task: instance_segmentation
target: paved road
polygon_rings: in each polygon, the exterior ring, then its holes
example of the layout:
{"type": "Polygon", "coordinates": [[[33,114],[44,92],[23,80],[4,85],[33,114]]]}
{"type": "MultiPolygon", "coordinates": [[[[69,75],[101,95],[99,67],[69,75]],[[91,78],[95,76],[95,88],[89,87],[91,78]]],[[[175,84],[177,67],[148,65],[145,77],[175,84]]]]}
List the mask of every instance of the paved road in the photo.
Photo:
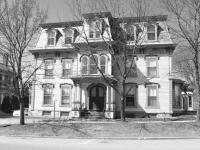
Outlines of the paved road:
{"type": "Polygon", "coordinates": [[[184,140],[186,139],[178,140],[106,140],[88,139],[84,140],[80,139],[70,139],[38,138],[26,138],[6,137],[0,137],[0,150],[91,150],[113,150],[111,149],[118,150],[180,150],[178,149],[185,150],[200,150],[200,139],[196,139],[184,140]]]}

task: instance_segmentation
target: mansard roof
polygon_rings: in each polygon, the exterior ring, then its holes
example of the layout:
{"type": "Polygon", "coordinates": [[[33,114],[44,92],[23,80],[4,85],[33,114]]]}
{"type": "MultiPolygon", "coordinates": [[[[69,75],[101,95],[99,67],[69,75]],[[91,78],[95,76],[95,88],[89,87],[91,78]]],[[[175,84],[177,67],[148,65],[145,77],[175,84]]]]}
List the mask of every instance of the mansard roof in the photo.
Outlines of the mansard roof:
{"type": "Polygon", "coordinates": [[[167,15],[158,15],[156,16],[148,16],[134,17],[128,17],[116,18],[117,21],[122,23],[125,22],[123,23],[138,22],[151,22],[162,21],[166,21],[167,19],[167,15]]]}
{"type": "Polygon", "coordinates": [[[100,12],[96,13],[86,13],[81,15],[86,19],[92,19],[96,17],[101,18],[106,18],[104,17],[112,18],[111,12],[100,12]]]}
{"type": "Polygon", "coordinates": [[[68,27],[81,26],[83,22],[81,21],[71,21],[69,22],[64,22],[50,23],[46,23],[39,25],[43,28],[53,28],[68,27]]]}
{"type": "MultiPolygon", "coordinates": [[[[162,21],[166,21],[167,19],[167,15],[148,16],[136,17],[126,17],[116,18],[112,17],[111,12],[100,12],[98,13],[88,13],[82,14],[85,19],[95,19],[95,17],[102,18],[108,17],[109,18],[113,20],[114,22],[119,23],[123,23],[140,22],[151,22],[162,21]]],[[[47,23],[41,24],[41,27],[44,28],[55,28],[66,27],[70,27],[81,26],[83,23],[83,21],[71,21],[69,22],[63,22],[51,23],[47,23]]]]}

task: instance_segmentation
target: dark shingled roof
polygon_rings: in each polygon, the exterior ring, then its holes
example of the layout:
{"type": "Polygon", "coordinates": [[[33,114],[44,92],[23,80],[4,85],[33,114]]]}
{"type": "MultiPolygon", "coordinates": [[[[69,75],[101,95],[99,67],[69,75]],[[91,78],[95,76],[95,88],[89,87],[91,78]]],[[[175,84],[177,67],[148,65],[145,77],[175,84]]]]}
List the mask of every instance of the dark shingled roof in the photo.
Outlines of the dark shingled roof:
{"type": "Polygon", "coordinates": [[[111,12],[100,12],[96,13],[86,13],[81,15],[86,19],[92,19],[96,17],[102,18],[106,17],[110,17],[108,18],[112,17],[111,12]]]}
{"type": "Polygon", "coordinates": [[[68,27],[81,26],[83,22],[81,21],[72,21],[68,22],[64,22],[52,23],[46,23],[39,25],[43,28],[55,28],[64,27],[68,27]]]}
{"type": "MultiPolygon", "coordinates": [[[[114,18],[112,17],[111,12],[101,12],[97,13],[87,13],[83,14],[83,17],[86,19],[95,19],[93,18],[97,17],[101,18],[106,17],[114,19],[114,22],[118,23],[122,23],[125,22],[123,23],[138,22],[149,22],[162,21],[166,21],[167,19],[167,15],[150,16],[136,17],[130,17],[114,18]]],[[[68,22],[63,22],[51,23],[47,23],[41,24],[41,27],[44,28],[51,28],[68,27],[81,26],[83,23],[83,21],[72,21],[68,22]]]]}
{"type": "Polygon", "coordinates": [[[149,22],[162,21],[166,21],[167,19],[167,15],[159,15],[157,16],[149,16],[135,17],[126,17],[120,18],[116,18],[115,17],[116,21],[121,22],[127,22],[125,23],[134,22],[149,22]]]}

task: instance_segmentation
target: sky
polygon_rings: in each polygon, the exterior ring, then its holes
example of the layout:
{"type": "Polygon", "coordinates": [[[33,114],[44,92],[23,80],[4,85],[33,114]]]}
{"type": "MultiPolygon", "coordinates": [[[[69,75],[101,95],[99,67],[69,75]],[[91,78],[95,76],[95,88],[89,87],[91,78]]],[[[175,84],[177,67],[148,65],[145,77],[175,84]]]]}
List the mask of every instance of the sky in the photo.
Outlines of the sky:
{"type": "MultiPolygon", "coordinates": [[[[41,8],[49,10],[48,11],[48,20],[47,18],[46,22],[62,22],[74,20],[73,14],[67,3],[67,2],[72,1],[76,1],[74,0],[37,0],[41,8]]],[[[151,2],[150,15],[160,15],[167,14],[167,13],[162,7],[160,4],[160,0],[147,0],[151,2]]],[[[122,3],[126,2],[126,0],[121,0],[122,3]]],[[[93,0],[91,1],[95,1],[97,0],[93,0]]],[[[74,9],[75,11],[75,8],[74,9]]]]}

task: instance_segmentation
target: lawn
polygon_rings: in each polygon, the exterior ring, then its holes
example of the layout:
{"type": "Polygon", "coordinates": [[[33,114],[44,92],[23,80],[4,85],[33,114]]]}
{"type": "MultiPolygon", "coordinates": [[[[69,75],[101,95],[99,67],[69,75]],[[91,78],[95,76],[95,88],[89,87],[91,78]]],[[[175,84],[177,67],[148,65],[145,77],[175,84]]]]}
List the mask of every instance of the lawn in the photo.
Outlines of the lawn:
{"type": "Polygon", "coordinates": [[[5,126],[0,126],[0,136],[30,136],[43,137],[47,136],[54,137],[79,138],[88,138],[111,137],[189,137],[200,136],[200,123],[192,122],[176,122],[168,121],[170,122],[148,123],[138,123],[131,121],[123,123],[119,121],[110,121],[103,123],[99,122],[93,123],[84,122],[80,123],[73,123],[66,121],[59,121],[57,122],[44,122],[38,123],[32,124],[34,123],[27,124],[23,126],[17,125],[16,124],[5,126]]]}

